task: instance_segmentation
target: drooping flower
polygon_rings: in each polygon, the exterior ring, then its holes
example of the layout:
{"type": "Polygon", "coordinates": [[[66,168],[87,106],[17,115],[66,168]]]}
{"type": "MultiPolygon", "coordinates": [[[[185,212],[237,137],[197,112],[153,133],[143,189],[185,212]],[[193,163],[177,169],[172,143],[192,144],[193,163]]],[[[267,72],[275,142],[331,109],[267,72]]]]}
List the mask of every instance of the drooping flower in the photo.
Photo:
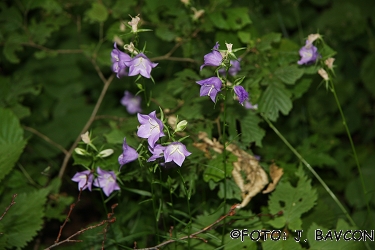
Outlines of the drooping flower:
{"type": "Polygon", "coordinates": [[[202,86],[201,87],[200,92],[200,96],[209,96],[214,103],[216,98],[217,93],[221,90],[222,82],[219,77],[211,77],[209,78],[195,82],[202,86]]]}
{"type": "Polygon", "coordinates": [[[149,146],[149,150],[153,155],[146,161],[149,162],[154,161],[159,158],[163,156],[164,152],[166,147],[163,146],[159,144],[155,145],[154,148],[150,147],[149,146]]]}
{"type": "Polygon", "coordinates": [[[94,177],[90,170],[86,170],[85,171],[79,172],[76,173],[71,180],[75,182],[78,182],[78,188],[80,191],[82,187],[82,190],[84,190],[88,188],[91,192],[94,177]]]}
{"type": "Polygon", "coordinates": [[[165,136],[164,132],[163,131],[164,126],[161,120],[159,120],[156,116],[156,111],[152,111],[149,115],[138,114],[138,121],[140,122],[141,126],[138,127],[137,135],[142,138],[148,139],[148,143],[151,148],[154,148],[154,146],[156,142],[160,137],[165,136]]]}
{"type": "Polygon", "coordinates": [[[147,56],[143,53],[139,53],[139,54],[129,61],[125,62],[125,66],[129,67],[129,71],[128,76],[134,76],[139,74],[143,76],[143,77],[150,78],[151,76],[151,72],[152,68],[154,68],[159,64],[157,63],[152,63],[147,56]]]}
{"type": "Polygon", "coordinates": [[[137,113],[142,111],[141,106],[140,108],[141,102],[141,97],[132,95],[130,92],[126,91],[124,92],[124,96],[121,100],[121,104],[126,107],[128,113],[133,114],[137,113]]]}
{"type": "MultiPolygon", "coordinates": [[[[240,64],[240,60],[242,59],[237,59],[239,60],[230,60],[231,67],[230,67],[228,71],[229,75],[234,76],[238,75],[237,74],[241,69],[240,64]]],[[[223,68],[222,67],[219,71],[220,74],[225,75],[226,73],[225,69],[223,68]]]]}
{"type": "Polygon", "coordinates": [[[123,153],[119,156],[118,161],[120,165],[120,171],[122,167],[122,166],[137,159],[138,158],[138,154],[136,150],[129,146],[126,142],[126,138],[124,138],[123,147],[123,153]]]}
{"type": "Polygon", "coordinates": [[[220,46],[218,42],[215,43],[217,44],[213,47],[212,52],[209,53],[204,56],[204,63],[205,64],[201,65],[200,69],[201,71],[203,67],[208,66],[217,66],[221,65],[222,60],[223,58],[221,54],[218,50],[219,46],[220,46]]]}
{"type": "Polygon", "coordinates": [[[322,68],[321,67],[318,71],[319,75],[326,81],[330,80],[329,79],[328,73],[322,68]]]}
{"type": "Polygon", "coordinates": [[[249,99],[249,95],[248,92],[240,85],[236,85],[238,86],[234,86],[233,89],[238,98],[240,104],[243,105],[245,101],[249,99]]]}
{"type": "Polygon", "coordinates": [[[316,47],[308,40],[307,39],[305,46],[302,47],[299,51],[301,58],[297,63],[300,65],[305,64],[314,63],[320,55],[319,54],[316,47]]]}
{"type": "Polygon", "coordinates": [[[109,171],[103,170],[99,167],[97,168],[97,172],[99,176],[94,180],[93,184],[94,186],[102,188],[102,189],[104,193],[107,197],[114,191],[116,190],[120,190],[120,188],[116,181],[116,176],[114,172],[113,171],[109,171]]]}
{"type": "Polygon", "coordinates": [[[180,142],[173,142],[167,146],[164,152],[165,163],[169,162],[173,161],[174,162],[181,167],[182,164],[187,156],[188,156],[192,154],[188,151],[187,150],[185,145],[180,142]]]}
{"type": "Polygon", "coordinates": [[[126,62],[131,60],[131,57],[127,54],[119,50],[116,43],[114,43],[114,48],[111,53],[112,69],[114,73],[117,73],[117,77],[120,78],[124,76],[128,75],[127,70],[125,63],[126,62]]]}

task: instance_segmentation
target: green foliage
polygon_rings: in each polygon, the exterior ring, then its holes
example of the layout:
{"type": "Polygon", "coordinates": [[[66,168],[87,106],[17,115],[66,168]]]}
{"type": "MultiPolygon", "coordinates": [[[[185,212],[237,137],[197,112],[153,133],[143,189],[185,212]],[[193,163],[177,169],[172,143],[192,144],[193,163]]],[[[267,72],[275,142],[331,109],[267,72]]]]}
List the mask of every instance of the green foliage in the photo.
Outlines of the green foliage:
{"type": "Polygon", "coordinates": [[[310,180],[306,177],[302,168],[299,168],[296,175],[299,179],[295,188],[289,183],[279,183],[278,187],[271,195],[269,202],[269,207],[271,214],[275,214],[282,210],[283,215],[268,222],[271,225],[277,228],[280,228],[285,226],[292,230],[296,230],[301,229],[302,225],[301,215],[307,212],[314,206],[317,199],[318,198],[315,190],[312,189],[310,182],[310,180]]]}

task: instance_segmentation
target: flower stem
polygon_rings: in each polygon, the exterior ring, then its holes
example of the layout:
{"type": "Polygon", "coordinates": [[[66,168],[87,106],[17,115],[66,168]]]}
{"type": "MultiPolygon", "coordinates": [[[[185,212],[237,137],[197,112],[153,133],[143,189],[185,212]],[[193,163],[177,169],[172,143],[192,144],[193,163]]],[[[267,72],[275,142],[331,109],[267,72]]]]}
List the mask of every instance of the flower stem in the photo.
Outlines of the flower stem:
{"type": "Polygon", "coordinates": [[[333,94],[334,97],[341,116],[349,141],[353,152],[353,154],[356,164],[360,178],[365,199],[367,211],[367,216],[370,216],[370,208],[368,200],[366,196],[368,193],[366,189],[361,168],[359,161],[354,143],[349,129],[347,125],[346,119],[337,96],[334,85],[332,80],[330,80],[330,89],[333,94]]]}
{"type": "MultiPolygon", "coordinates": [[[[226,144],[227,139],[226,136],[226,124],[227,104],[227,92],[228,94],[227,87],[227,78],[225,78],[224,86],[225,96],[224,102],[223,119],[222,141],[224,149],[223,150],[223,157],[224,177],[224,197],[223,214],[225,214],[227,210],[226,208],[227,192],[227,180],[226,182],[227,174],[227,170],[226,163],[227,159],[226,144]]],[[[224,243],[226,234],[226,223],[223,223],[222,238],[222,243],[224,243]]],[[[228,74],[228,67],[226,74],[227,76],[228,74]]]]}
{"type": "Polygon", "coordinates": [[[266,121],[271,128],[278,136],[284,143],[298,158],[318,180],[324,188],[329,194],[339,207],[346,216],[350,223],[354,226],[356,226],[355,222],[353,220],[342,204],[331,190],[311,166],[298,152],[288,141],[266,117],[262,114],[263,119],[266,121]]]}
{"type": "MultiPolygon", "coordinates": [[[[185,193],[187,200],[188,209],[189,217],[188,231],[188,235],[191,235],[192,219],[191,211],[190,206],[190,194],[189,196],[187,188],[185,182],[185,181],[179,169],[178,169],[177,173],[178,172],[181,178],[183,185],[185,193]]],[[[188,249],[191,249],[191,239],[192,238],[188,237],[188,249]]]]}

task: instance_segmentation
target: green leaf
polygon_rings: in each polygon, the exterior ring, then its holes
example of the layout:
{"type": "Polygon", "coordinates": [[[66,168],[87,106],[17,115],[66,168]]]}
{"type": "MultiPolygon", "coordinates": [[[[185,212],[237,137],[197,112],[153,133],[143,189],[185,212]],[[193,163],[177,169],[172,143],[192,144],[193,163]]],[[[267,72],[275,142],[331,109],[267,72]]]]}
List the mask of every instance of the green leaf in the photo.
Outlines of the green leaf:
{"type": "MultiPolygon", "coordinates": [[[[314,205],[317,199],[317,195],[316,190],[313,190],[309,179],[305,175],[301,167],[297,170],[296,174],[299,178],[299,180],[296,187],[294,187],[288,182],[283,182],[279,183],[275,190],[271,195],[269,202],[269,208],[271,214],[275,214],[282,210],[283,216],[279,217],[284,219],[285,223],[284,223],[289,229],[293,230],[302,229],[302,222],[301,218],[302,214],[310,210],[314,205]]],[[[271,220],[270,223],[271,225],[273,220],[271,220]]]]}
{"type": "Polygon", "coordinates": [[[32,239],[42,227],[43,222],[44,210],[44,206],[49,189],[40,189],[42,190],[19,194],[15,200],[16,203],[11,207],[6,215],[3,219],[2,222],[4,226],[4,233],[8,238],[7,247],[11,248],[15,247],[20,250],[22,247],[26,246],[27,242],[31,241],[32,239]]]}
{"type": "Polygon", "coordinates": [[[159,26],[161,27],[156,28],[155,33],[159,38],[165,41],[169,41],[167,42],[173,41],[176,37],[177,36],[172,30],[171,32],[171,28],[165,25],[163,26],[159,26]]]}
{"type": "Polygon", "coordinates": [[[289,236],[287,239],[285,236],[285,240],[283,234],[282,232],[280,240],[277,240],[275,241],[269,238],[267,238],[267,240],[263,242],[262,243],[263,250],[287,250],[291,249],[296,250],[303,249],[301,245],[292,238],[294,237],[289,236]]]}
{"type": "MultiPolygon", "coordinates": [[[[213,181],[217,182],[225,178],[224,173],[223,155],[221,153],[220,155],[216,155],[216,157],[210,160],[206,166],[203,176],[204,181],[207,182],[212,179],[213,181]]],[[[237,160],[237,156],[236,158],[233,154],[227,154],[228,158],[226,164],[226,171],[227,177],[230,177],[233,169],[233,162],[237,160]]]]}
{"type": "Polygon", "coordinates": [[[255,142],[256,145],[260,147],[262,146],[262,140],[265,134],[265,131],[258,125],[261,120],[259,117],[252,112],[248,112],[244,118],[240,120],[241,128],[241,138],[243,143],[248,145],[249,144],[253,142],[255,142]]]}
{"type": "Polygon", "coordinates": [[[287,115],[292,108],[292,103],[290,98],[291,94],[284,86],[276,82],[271,82],[268,86],[266,90],[262,95],[259,101],[259,110],[265,114],[270,120],[275,121],[277,120],[279,110],[282,114],[287,115]]]}
{"type": "Polygon", "coordinates": [[[303,69],[298,68],[298,66],[296,65],[287,65],[289,66],[284,66],[277,68],[274,74],[283,82],[287,84],[293,84],[303,75],[304,71],[303,69]]]}
{"type": "Polygon", "coordinates": [[[0,108],[0,160],[0,181],[9,173],[14,166],[22,152],[26,142],[23,138],[23,131],[16,116],[9,110],[0,108]]]}
{"type": "Polygon", "coordinates": [[[92,22],[103,22],[107,20],[108,16],[108,11],[104,5],[100,3],[93,3],[91,9],[88,10],[85,14],[85,18],[92,22]]]}
{"type": "Polygon", "coordinates": [[[234,30],[238,30],[246,26],[247,25],[252,23],[249,17],[249,9],[245,7],[240,7],[236,8],[230,8],[226,10],[227,22],[228,25],[230,29],[234,30]]]}
{"type": "Polygon", "coordinates": [[[261,51],[265,51],[271,49],[272,47],[272,43],[280,42],[281,36],[281,34],[277,33],[270,33],[265,35],[258,40],[260,40],[256,47],[261,51]]]}

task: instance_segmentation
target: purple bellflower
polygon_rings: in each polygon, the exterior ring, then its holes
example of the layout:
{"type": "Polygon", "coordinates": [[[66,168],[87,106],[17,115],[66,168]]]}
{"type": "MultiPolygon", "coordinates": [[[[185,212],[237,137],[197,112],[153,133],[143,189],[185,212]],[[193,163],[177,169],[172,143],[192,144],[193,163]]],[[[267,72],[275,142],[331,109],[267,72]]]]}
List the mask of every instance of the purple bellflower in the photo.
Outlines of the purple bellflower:
{"type": "Polygon", "coordinates": [[[116,181],[116,176],[114,172],[112,171],[108,171],[102,170],[99,166],[97,169],[97,173],[100,175],[95,180],[93,184],[94,186],[102,188],[103,191],[107,197],[115,190],[120,190],[120,188],[116,181]]]}
{"type": "Polygon", "coordinates": [[[149,151],[153,154],[147,161],[148,162],[155,161],[157,159],[162,157],[164,153],[166,147],[163,146],[159,144],[158,144],[154,146],[154,148],[149,147],[149,151]]]}
{"type": "Polygon", "coordinates": [[[219,77],[211,77],[209,78],[195,82],[202,86],[201,87],[200,92],[200,96],[209,96],[214,103],[215,103],[215,101],[217,93],[221,90],[222,82],[219,77]]]}
{"type": "Polygon", "coordinates": [[[127,68],[124,62],[130,61],[132,58],[127,54],[119,50],[116,43],[114,43],[114,48],[111,53],[112,69],[114,73],[117,73],[117,77],[120,78],[128,75],[127,70],[126,72],[127,68]]]}
{"type": "Polygon", "coordinates": [[[139,74],[146,78],[150,78],[152,76],[150,75],[152,68],[154,68],[159,64],[157,63],[152,63],[147,56],[142,53],[141,53],[136,56],[130,61],[125,62],[125,66],[129,67],[129,71],[128,76],[134,76],[139,74]]]}
{"type": "Polygon", "coordinates": [[[123,147],[123,153],[119,156],[118,161],[120,165],[120,169],[121,171],[122,166],[137,159],[138,158],[138,154],[136,150],[131,147],[127,145],[126,140],[126,138],[124,138],[123,147]]]}
{"type": "MultiPolygon", "coordinates": [[[[236,60],[230,60],[231,67],[230,67],[228,71],[229,75],[234,76],[236,76],[239,71],[241,70],[240,63],[240,59],[236,60]]],[[[226,73],[225,69],[223,68],[222,67],[219,71],[220,74],[225,75],[226,73]]]]}
{"type": "Polygon", "coordinates": [[[191,153],[187,151],[186,146],[180,142],[173,142],[167,146],[164,152],[164,156],[166,164],[167,163],[172,161],[175,162],[178,166],[182,167],[181,166],[187,156],[191,155],[191,153]]]}
{"type": "Polygon", "coordinates": [[[156,115],[156,111],[152,111],[149,115],[138,114],[138,121],[140,122],[141,126],[138,127],[137,135],[142,138],[148,139],[148,143],[151,148],[154,148],[156,141],[161,137],[166,135],[163,132],[164,125],[163,125],[162,121],[157,118],[156,115]]]}
{"type": "Polygon", "coordinates": [[[301,58],[297,63],[300,65],[305,64],[314,63],[320,55],[319,54],[316,47],[308,40],[307,39],[305,46],[302,47],[299,51],[301,58]]]}
{"type": "Polygon", "coordinates": [[[204,63],[205,64],[201,65],[200,70],[201,70],[206,66],[217,66],[221,65],[222,60],[223,58],[221,54],[218,50],[219,46],[219,44],[220,43],[216,42],[216,45],[213,47],[212,52],[209,53],[204,56],[204,63]]]}
{"type": "Polygon", "coordinates": [[[78,182],[78,188],[80,191],[82,187],[82,190],[85,190],[87,188],[91,191],[94,177],[90,170],[84,170],[86,171],[78,172],[76,173],[71,180],[75,182],[78,182]]]}
{"type": "Polygon", "coordinates": [[[143,111],[142,110],[140,106],[141,106],[141,97],[132,95],[130,92],[126,91],[124,92],[124,96],[121,100],[121,104],[126,107],[128,113],[133,114],[143,111]]]}
{"type": "Polygon", "coordinates": [[[234,91],[238,98],[240,104],[243,105],[245,101],[249,99],[249,95],[247,91],[240,85],[238,85],[233,87],[234,91]]]}

